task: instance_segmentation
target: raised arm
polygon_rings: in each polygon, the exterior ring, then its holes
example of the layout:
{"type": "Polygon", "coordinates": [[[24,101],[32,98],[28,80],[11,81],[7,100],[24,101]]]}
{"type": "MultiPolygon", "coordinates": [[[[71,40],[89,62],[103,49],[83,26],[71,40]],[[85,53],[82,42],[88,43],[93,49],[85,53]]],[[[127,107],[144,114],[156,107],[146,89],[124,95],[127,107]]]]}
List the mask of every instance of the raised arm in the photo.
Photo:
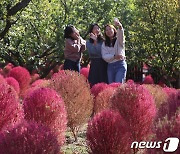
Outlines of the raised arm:
{"type": "Polygon", "coordinates": [[[80,52],[81,48],[82,45],[78,43],[76,43],[76,42],[69,39],[66,39],[66,48],[73,52],[80,52]]]}
{"type": "Polygon", "coordinates": [[[124,31],[123,27],[121,28],[122,29],[118,28],[117,33],[117,39],[121,47],[124,48],[125,46],[125,40],[124,35],[124,31]]]}
{"type": "Polygon", "coordinates": [[[125,46],[125,41],[124,34],[124,30],[122,25],[118,19],[117,18],[114,20],[115,26],[119,27],[118,28],[117,33],[117,39],[119,44],[123,49],[125,46]]]}

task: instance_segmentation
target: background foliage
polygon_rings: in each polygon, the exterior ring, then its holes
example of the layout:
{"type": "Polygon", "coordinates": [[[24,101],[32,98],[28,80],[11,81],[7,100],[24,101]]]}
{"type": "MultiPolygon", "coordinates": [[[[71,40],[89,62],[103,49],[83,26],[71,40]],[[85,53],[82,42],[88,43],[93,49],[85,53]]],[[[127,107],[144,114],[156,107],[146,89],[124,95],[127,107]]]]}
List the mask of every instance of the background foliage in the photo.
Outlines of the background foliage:
{"type": "MultiPolygon", "coordinates": [[[[45,77],[57,64],[62,64],[64,59],[63,57],[64,41],[63,37],[64,27],[69,24],[75,25],[80,31],[83,38],[88,39],[88,30],[89,24],[97,22],[102,28],[102,32],[105,24],[109,23],[113,23],[113,18],[118,17],[124,26],[126,38],[126,51],[129,66],[137,66],[145,62],[151,67],[151,74],[155,76],[157,81],[163,78],[170,86],[174,81],[176,86],[179,80],[179,34],[179,14],[180,12],[178,0],[145,0],[101,0],[97,1],[93,0],[0,0],[0,62],[3,66],[9,62],[26,67],[30,72],[36,68],[41,74],[41,77],[45,77]]],[[[88,62],[87,51],[84,56],[83,63],[84,67],[88,62]]]]}

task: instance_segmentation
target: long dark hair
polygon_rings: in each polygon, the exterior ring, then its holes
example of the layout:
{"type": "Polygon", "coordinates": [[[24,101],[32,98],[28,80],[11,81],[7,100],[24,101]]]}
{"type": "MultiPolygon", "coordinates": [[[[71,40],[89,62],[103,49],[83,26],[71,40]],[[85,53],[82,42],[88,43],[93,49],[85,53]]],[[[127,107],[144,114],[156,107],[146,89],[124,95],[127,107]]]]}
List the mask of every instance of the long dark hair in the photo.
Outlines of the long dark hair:
{"type": "Polygon", "coordinates": [[[69,38],[73,40],[74,40],[70,35],[74,32],[73,29],[76,28],[72,25],[68,25],[68,27],[67,25],[64,31],[64,38],[69,38]]]}
{"type": "MultiPolygon", "coordinates": [[[[100,29],[100,26],[96,23],[90,25],[88,33],[92,33],[94,26],[98,26],[100,29]]],[[[97,37],[97,42],[105,41],[104,40],[102,33],[100,31],[100,33],[97,37]]],[[[94,43],[94,40],[91,38],[89,39],[90,43],[94,43]]]]}
{"type": "Polygon", "coordinates": [[[107,24],[104,29],[105,33],[104,31],[105,35],[105,46],[114,47],[117,37],[116,38],[117,31],[115,27],[113,25],[107,24]],[[112,28],[113,28],[114,32],[114,36],[111,42],[110,38],[106,35],[106,27],[108,27],[108,26],[112,28]]]}

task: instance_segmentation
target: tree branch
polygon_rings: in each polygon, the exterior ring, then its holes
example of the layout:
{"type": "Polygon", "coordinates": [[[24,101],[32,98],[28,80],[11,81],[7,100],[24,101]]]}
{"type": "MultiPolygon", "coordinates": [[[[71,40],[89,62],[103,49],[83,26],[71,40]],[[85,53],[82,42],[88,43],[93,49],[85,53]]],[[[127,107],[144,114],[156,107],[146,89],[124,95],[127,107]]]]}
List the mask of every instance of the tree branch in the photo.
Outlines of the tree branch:
{"type": "Polygon", "coordinates": [[[7,15],[8,16],[13,16],[14,15],[19,11],[27,6],[31,0],[22,0],[22,1],[18,3],[10,9],[8,10],[7,15]]]}
{"type": "Polygon", "coordinates": [[[6,23],[6,25],[4,30],[0,33],[0,40],[4,38],[4,37],[11,27],[12,25],[12,24],[7,18],[6,23]]]}
{"type": "Polygon", "coordinates": [[[9,6],[7,9],[7,15],[6,19],[7,17],[6,24],[6,25],[3,31],[1,32],[0,33],[0,40],[3,39],[6,34],[9,30],[13,24],[15,24],[17,20],[15,22],[11,22],[9,19],[9,17],[14,15],[19,11],[26,7],[29,3],[31,0],[22,0],[22,1],[16,4],[16,5],[9,9],[9,6]]]}

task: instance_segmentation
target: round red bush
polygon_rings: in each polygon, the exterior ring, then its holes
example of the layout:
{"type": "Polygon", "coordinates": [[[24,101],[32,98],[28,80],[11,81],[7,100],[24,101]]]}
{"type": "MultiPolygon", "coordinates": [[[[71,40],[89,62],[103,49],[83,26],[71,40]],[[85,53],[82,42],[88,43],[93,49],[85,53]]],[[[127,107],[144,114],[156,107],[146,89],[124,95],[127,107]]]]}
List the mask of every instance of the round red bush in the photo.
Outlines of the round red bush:
{"type": "Polygon", "coordinates": [[[0,84],[5,83],[6,83],[6,82],[3,76],[0,74],[0,84]]]}
{"type": "Polygon", "coordinates": [[[123,119],[118,112],[111,111],[109,110],[105,110],[98,114],[90,121],[89,120],[87,131],[87,145],[89,146],[90,150],[89,154],[90,153],[95,154],[127,154],[130,150],[130,134],[126,123],[123,119]]]}
{"type": "Polygon", "coordinates": [[[115,83],[115,82],[108,85],[114,88],[117,88],[123,84],[119,82],[115,83]]]}
{"type": "Polygon", "coordinates": [[[33,74],[31,74],[31,83],[33,83],[34,82],[40,78],[40,75],[37,73],[33,74]]]}
{"type": "Polygon", "coordinates": [[[11,77],[15,78],[18,82],[20,87],[20,94],[24,94],[23,93],[29,86],[31,79],[31,77],[27,69],[20,66],[16,67],[15,67],[9,72],[8,76],[11,77]]]}
{"type": "Polygon", "coordinates": [[[98,83],[92,86],[94,87],[91,88],[91,92],[94,96],[95,98],[98,94],[99,93],[103,90],[109,87],[109,85],[105,83],[98,83]]]}
{"type": "Polygon", "coordinates": [[[142,86],[135,84],[126,84],[124,85],[119,87],[116,91],[114,95],[111,100],[113,109],[118,110],[121,115],[126,121],[128,124],[128,128],[129,126],[134,141],[141,141],[146,138],[150,134],[152,125],[156,114],[156,109],[154,100],[151,94],[142,86]]]}
{"type": "Polygon", "coordinates": [[[0,131],[7,129],[10,125],[15,125],[17,123],[21,122],[21,121],[24,117],[24,112],[22,106],[19,102],[19,100],[17,94],[13,88],[7,84],[0,84],[0,131]]]}
{"type": "Polygon", "coordinates": [[[66,123],[67,123],[66,116],[66,112],[64,104],[64,102],[60,96],[52,89],[46,88],[39,88],[29,93],[30,94],[25,97],[23,104],[24,104],[25,119],[35,121],[39,123],[41,123],[50,128],[52,132],[56,135],[58,140],[61,145],[64,143],[65,139],[66,123]]]}
{"type": "Polygon", "coordinates": [[[3,72],[4,76],[8,76],[6,75],[11,71],[14,66],[13,64],[9,63],[3,68],[3,72]]]}
{"type": "Polygon", "coordinates": [[[84,75],[86,78],[87,80],[89,73],[89,68],[85,67],[80,70],[80,74],[84,75]]]}
{"type": "Polygon", "coordinates": [[[15,127],[12,128],[7,131],[0,134],[0,154],[60,154],[60,147],[58,144],[56,137],[52,134],[48,128],[39,124],[32,122],[27,123],[26,121],[23,122],[15,127]]]}
{"type": "Polygon", "coordinates": [[[94,104],[94,108],[93,110],[94,114],[96,114],[102,111],[111,107],[110,99],[113,95],[115,91],[115,88],[114,87],[110,87],[106,89],[105,89],[98,94],[95,100],[94,104]]]}
{"type": "Polygon", "coordinates": [[[49,84],[49,80],[41,79],[39,79],[37,80],[31,84],[31,87],[34,87],[39,86],[39,87],[48,85],[49,84]]]}
{"type": "Polygon", "coordinates": [[[177,92],[177,89],[173,88],[166,87],[162,89],[164,90],[163,91],[169,96],[177,92]]]}
{"type": "Polygon", "coordinates": [[[130,79],[128,79],[126,83],[131,84],[135,83],[134,80],[130,79]]]}
{"type": "Polygon", "coordinates": [[[180,109],[180,91],[178,90],[175,92],[171,93],[165,103],[162,104],[159,109],[158,114],[158,118],[162,118],[166,116],[167,114],[168,119],[169,119],[174,116],[178,109],[179,111],[180,109]]]}
{"type": "Polygon", "coordinates": [[[17,80],[12,77],[9,77],[5,78],[5,79],[8,85],[12,86],[15,90],[17,93],[18,95],[20,91],[20,89],[19,84],[17,80]]]}
{"type": "Polygon", "coordinates": [[[154,84],[154,81],[151,75],[149,75],[145,77],[143,83],[144,84],[154,84]]]}
{"type": "MultiPolygon", "coordinates": [[[[162,145],[160,149],[156,149],[148,150],[150,154],[164,153],[163,149],[163,145],[164,145],[166,139],[170,137],[180,138],[180,114],[175,116],[174,116],[169,119],[166,117],[158,121],[155,125],[155,135],[153,139],[153,141],[162,141],[162,142],[161,146],[162,145]]],[[[178,148],[175,152],[176,154],[180,153],[180,149],[178,146],[178,148]]]]}

